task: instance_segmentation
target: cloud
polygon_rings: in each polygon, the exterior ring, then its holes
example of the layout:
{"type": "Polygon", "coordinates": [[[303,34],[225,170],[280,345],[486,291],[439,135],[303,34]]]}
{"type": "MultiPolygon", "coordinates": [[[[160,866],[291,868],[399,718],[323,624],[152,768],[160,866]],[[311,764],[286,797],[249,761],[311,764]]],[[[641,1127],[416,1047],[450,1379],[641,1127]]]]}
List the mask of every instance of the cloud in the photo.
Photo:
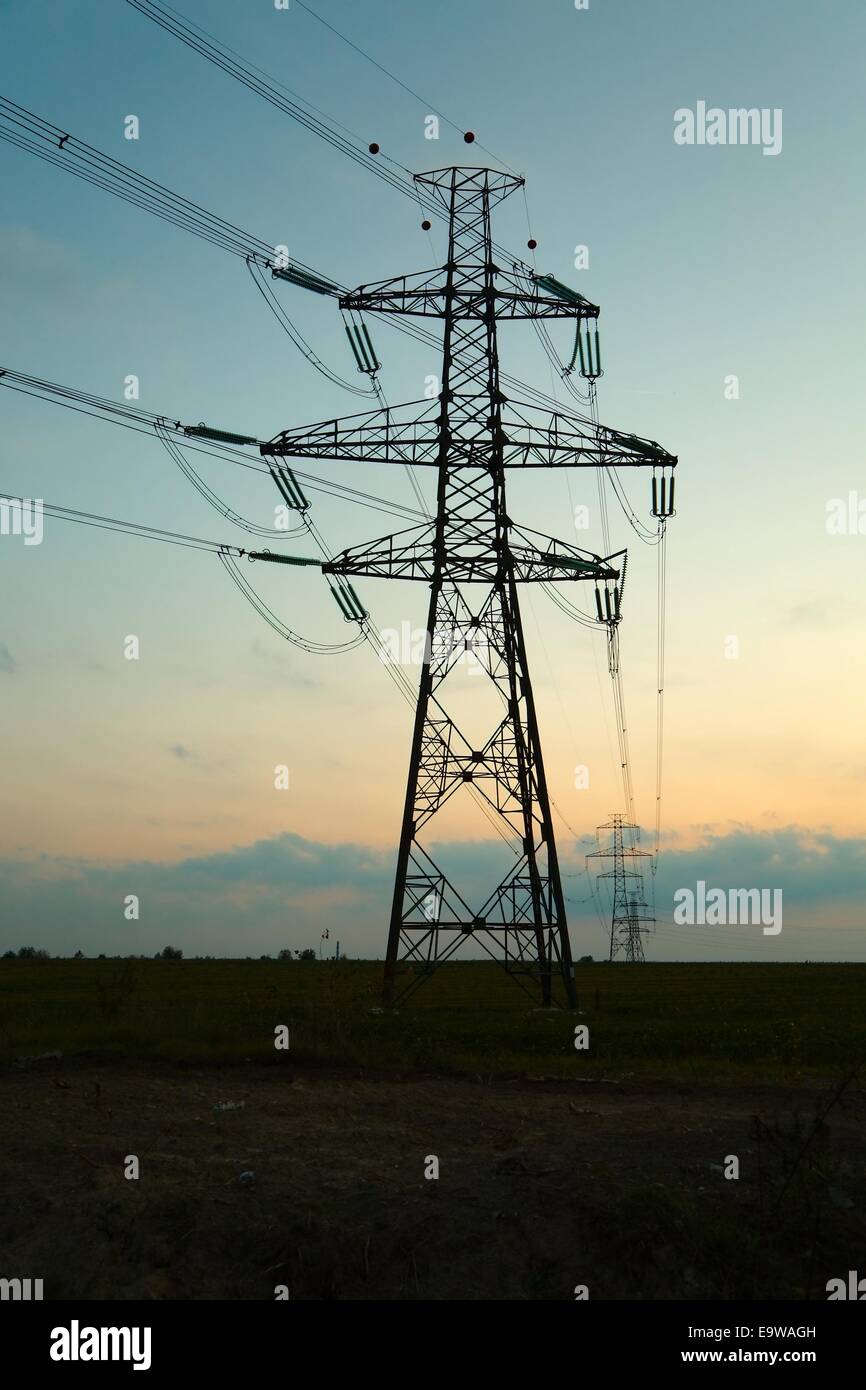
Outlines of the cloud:
{"type": "Polygon", "coordinates": [[[10,675],[14,674],[17,668],[17,664],[8,647],[5,642],[0,641],[0,673],[10,675]]]}
{"type": "MultiPolygon", "coordinates": [[[[173,758],[185,763],[200,772],[208,772],[223,769],[230,765],[231,760],[226,758],[212,759],[180,742],[167,746],[166,752],[173,758]]],[[[153,818],[153,823],[160,823],[160,817],[153,818]]],[[[210,817],[208,823],[214,824],[213,817],[210,817]]]]}
{"type": "Polygon", "coordinates": [[[788,900],[803,906],[813,906],[837,901],[854,902],[861,898],[866,880],[866,839],[859,837],[839,837],[828,831],[812,832],[799,827],[764,830],[740,829],[726,835],[710,835],[701,846],[686,850],[672,850],[662,857],[659,877],[663,888],[685,886],[699,878],[723,887],[782,887],[788,900]]]}
{"type": "Polygon", "coordinates": [[[259,666],[261,674],[267,677],[270,685],[281,688],[285,686],[314,689],[322,687],[323,682],[298,668],[287,652],[278,648],[265,646],[259,639],[254,639],[250,645],[250,652],[253,659],[259,666]]]}
{"type": "Polygon", "coordinates": [[[785,619],[789,626],[800,627],[832,627],[849,621],[854,617],[861,616],[864,610],[861,603],[846,596],[832,594],[818,596],[795,605],[786,610],[785,619]]]}
{"type": "Polygon", "coordinates": [[[35,940],[55,954],[69,954],[79,947],[87,954],[151,953],[170,939],[188,954],[256,955],[281,948],[315,945],[326,924],[335,938],[353,942],[352,954],[382,952],[382,922],[393,872],[393,855],[356,845],[325,845],[288,834],[212,855],[187,858],[173,865],[149,860],[107,866],[85,860],[41,856],[33,861],[0,861],[0,873],[6,905],[0,943],[3,949],[35,940]],[[124,919],[124,898],[135,893],[141,903],[138,923],[124,919]]]}
{"type": "MultiPolygon", "coordinates": [[[[355,843],[325,844],[290,833],[212,854],[185,858],[175,863],[140,861],[106,865],[80,859],[50,857],[0,862],[4,908],[1,949],[31,942],[57,953],[152,954],[169,940],[191,954],[250,955],[315,945],[326,925],[347,955],[380,957],[384,950],[396,853],[355,843]],[[140,921],[126,921],[123,899],[134,892],[140,899],[140,921]]],[[[773,959],[866,958],[866,935],[857,929],[866,870],[866,839],[791,827],[761,831],[740,827],[728,833],[708,833],[693,848],[672,848],[662,855],[656,879],[646,875],[646,889],[653,888],[659,922],[656,957],[669,945],[662,926],[672,921],[673,892],[703,879],[708,886],[783,889],[786,930],[772,941],[773,959]]],[[[462,889],[468,882],[473,904],[500,880],[507,867],[500,841],[465,841],[430,849],[462,889]]],[[[575,954],[600,953],[600,927],[590,900],[583,856],[588,846],[563,840],[559,845],[575,954]]],[[[682,928],[666,957],[702,959],[767,955],[767,939],[745,927],[738,936],[691,935],[682,928]]]]}

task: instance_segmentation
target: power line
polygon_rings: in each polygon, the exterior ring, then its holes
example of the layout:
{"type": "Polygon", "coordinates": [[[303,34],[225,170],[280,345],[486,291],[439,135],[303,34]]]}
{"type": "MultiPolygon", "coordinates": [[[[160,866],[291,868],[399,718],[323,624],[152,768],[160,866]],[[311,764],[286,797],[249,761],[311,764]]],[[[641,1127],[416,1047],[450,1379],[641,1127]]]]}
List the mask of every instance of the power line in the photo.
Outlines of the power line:
{"type": "MultiPolygon", "coordinates": [[[[461,135],[465,134],[467,127],[456,123],[435,106],[427,101],[392,72],[320,15],[302,0],[295,0],[296,4],[358,54],[402,89],[461,135]]],[[[475,138],[475,144],[504,168],[513,173],[517,172],[475,138]]]]}
{"type": "MultiPolygon", "coordinates": [[[[38,499],[41,513],[56,519],[124,535],[134,536],[184,548],[216,554],[243,595],[265,621],[282,637],[309,654],[330,655],[351,651],[368,639],[364,631],[347,643],[325,644],[302,637],[279,619],[244,578],[237,565],[237,558],[266,559],[265,555],[238,546],[103,515],[66,507],[38,499]]],[[[32,504],[33,500],[4,491],[1,495],[5,503],[32,504]]],[[[318,563],[298,557],[290,562],[308,565],[318,563]]]]}
{"type": "Polygon", "coordinates": [[[666,626],[666,522],[663,518],[660,522],[660,540],[657,555],[657,694],[656,741],[656,780],[654,856],[652,866],[653,877],[657,871],[660,848],[664,715],[664,703],[666,626]]]}
{"type": "Polygon", "coordinates": [[[132,169],[7,98],[0,95],[0,138],[54,164],[111,193],[215,244],[235,255],[246,258],[250,253],[272,258],[274,252],[271,246],[158,182],[132,169]]]}
{"type": "MultiPolygon", "coordinates": [[[[225,251],[256,265],[273,268],[275,246],[245,231],[89,145],[10,100],[0,96],[0,139],[61,169],[225,251]],[[25,139],[19,125],[29,133],[25,139]]],[[[420,324],[392,316],[371,312],[368,317],[395,329],[438,353],[441,345],[435,333],[420,324]]],[[[554,397],[503,371],[500,380],[538,405],[557,411],[561,405],[554,397]]],[[[332,284],[339,295],[347,293],[346,287],[294,257],[290,266],[307,273],[312,279],[332,284]]],[[[300,350],[313,351],[304,340],[300,350]]],[[[302,338],[293,324],[293,333],[302,338]]]]}
{"type": "MultiPolygon", "coordinates": [[[[270,476],[267,466],[253,461],[229,446],[215,446],[193,441],[184,434],[179,422],[172,424],[166,417],[144,410],[129,403],[122,403],[8,369],[0,369],[0,386],[136,432],[151,436],[158,431],[173,438],[187,449],[245,468],[262,476],[270,476]]],[[[311,491],[317,491],[381,513],[411,520],[424,520],[425,513],[328,479],[323,480],[294,468],[294,475],[304,481],[311,491]]]]}
{"type": "MultiPolygon", "coordinates": [[[[0,138],[122,199],[245,260],[258,289],[295,346],[315,369],[333,383],[359,396],[372,396],[374,389],[363,390],[346,381],[325,364],[299,331],[264,280],[262,265],[275,269],[275,248],[153,180],[127,167],[8,99],[0,97],[0,138]]],[[[289,274],[300,275],[299,283],[329,284],[328,293],[339,294],[341,287],[332,282],[325,282],[301,262],[292,262],[289,274]]]]}
{"type": "MultiPolygon", "coordinates": [[[[301,98],[284,84],[244,58],[210,33],[167,6],[157,4],[155,0],[127,0],[135,9],[203,57],[337,150],[350,158],[402,193],[408,191],[404,173],[411,179],[411,171],[386,156],[387,163],[380,163],[358,137],[301,98]]],[[[429,199],[429,210],[441,216],[441,210],[429,199]]]]}
{"type": "Polygon", "coordinates": [[[265,603],[245,578],[238,566],[237,561],[232,554],[221,550],[219,557],[224,568],[242,595],[273,630],[292,645],[310,654],[323,655],[333,655],[342,654],[353,650],[365,642],[366,636],[362,630],[348,642],[336,644],[325,644],[303,637],[285,624],[265,603]]]}
{"type": "Polygon", "coordinates": [[[609,669],[612,681],[615,713],[623,782],[624,799],[628,818],[634,822],[634,802],[629,745],[619,650],[619,639],[617,626],[610,624],[608,636],[609,669]]]}
{"type": "Polygon", "coordinates": [[[642,876],[637,868],[637,859],[651,857],[637,847],[640,832],[638,826],[619,813],[614,813],[604,825],[598,827],[599,843],[601,847],[600,831],[611,831],[608,845],[587,855],[586,859],[612,860],[612,868],[597,876],[613,882],[613,896],[610,935],[610,958],[612,962],[620,950],[624,950],[626,962],[644,962],[642,937],[649,929],[654,920],[643,899],[642,876]],[[629,880],[638,886],[630,887],[629,880]]]}
{"type": "MultiPolygon", "coordinates": [[[[502,410],[497,343],[497,319],[583,315],[587,302],[548,279],[549,299],[541,299],[536,286],[515,292],[516,276],[508,275],[505,288],[492,284],[497,272],[491,246],[489,212],[490,200],[520,187],[520,181],[487,169],[453,168],[422,176],[449,206],[449,249],[443,272],[430,272],[419,289],[416,277],[399,277],[355,291],[343,304],[358,312],[424,313],[444,320],[441,388],[436,406],[416,401],[395,411],[373,412],[282,432],[262,450],[277,459],[298,457],[436,463],[439,469],[436,526],[352,546],[327,567],[331,573],[426,581],[430,590],[427,629],[432,652],[422,665],[390,927],[385,992],[392,999],[398,962],[423,962],[423,972],[400,992],[403,998],[469,937],[475,947],[496,941],[507,966],[539,981],[544,1003],[551,1003],[553,977],[558,976],[573,1007],[574,986],[564,904],[517,591],[523,581],[571,577],[604,582],[622,577],[606,558],[567,552],[548,536],[543,550],[517,527],[518,546],[510,541],[514,525],[505,509],[506,471],[518,440],[521,458],[555,465],[562,447],[558,417],[536,424],[523,409],[502,410]],[[432,818],[460,788],[476,785],[483,792],[513,842],[516,862],[473,909],[427,848],[432,818]],[[507,712],[494,700],[492,732],[470,740],[451,716],[442,688],[454,668],[455,636],[458,649],[484,647],[483,666],[507,712]]],[[[617,455],[640,467],[672,456],[650,446],[617,455]]],[[[618,622],[620,588],[604,591],[608,625],[618,622]]],[[[597,431],[596,461],[603,462],[617,433],[597,431]]]]}
{"type": "MultiPolygon", "coordinates": [[[[345,128],[313,107],[263,69],[251,63],[214,36],[176,11],[153,0],[126,0],[137,10],[215,66],[242,83],[247,88],[311,132],[404,195],[421,204],[427,213],[447,222],[448,213],[441,201],[415,186],[413,171],[386,155],[380,155],[379,145],[372,141],[364,149],[364,142],[350,132],[344,135],[345,128]]],[[[492,243],[497,252],[516,265],[523,265],[505,248],[492,243]]]]}
{"type": "MultiPolygon", "coordinates": [[[[40,510],[45,514],[58,519],[141,537],[183,547],[218,553],[225,551],[242,556],[248,553],[245,549],[225,543],[149,526],[142,524],[66,507],[38,499],[40,510]]],[[[2,490],[0,495],[4,501],[22,505],[36,501],[2,490]]]]}
{"type": "Polygon", "coordinates": [[[265,527],[251,521],[235,511],[222,501],[204,481],[184,455],[182,450],[160,422],[155,427],[156,436],[164,446],[167,452],[187,479],[207,502],[224,517],[251,534],[274,540],[283,540],[306,531],[304,524],[291,529],[265,527]]]}
{"type": "MultiPolygon", "coordinates": [[[[265,75],[265,80],[255,76],[255,72],[262,73],[262,69],[252,69],[241,60],[235,61],[239,55],[230,56],[232,51],[227,49],[216,40],[212,43],[207,41],[211,36],[200,37],[206,32],[200,30],[196,33],[197,26],[190,27],[183,18],[174,12],[155,3],[155,0],[128,0],[131,4],[143,14],[157,22],[164,28],[224,71],[237,78],[257,94],[263,97],[315,133],[325,139],[336,148],[369,167],[381,178],[399,188],[404,194],[408,192],[423,206],[430,200],[425,190],[423,197],[413,179],[410,171],[390,160],[386,162],[371,164],[369,159],[365,157],[359,147],[353,149],[351,133],[349,141],[336,133],[333,127],[310,116],[310,108],[304,113],[294,100],[287,101],[265,75]],[[407,184],[400,174],[395,174],[395,170],[400,170],[409,175],[410,182],[407,184]],[[388,164],[394,167],[388,169],[388,164]]],[[[101,187],[113,192],[117,192],[129,201],[156,213],[186,230],[192,230],[197,234],[220,245],[238,255],[242,254],[242,241],[238,238],[244,236],[237,229],[219,219],[219,223],[211,223],[204,211],[184,198],[179,205],[172,201],[173,196],[161,187],[148,180],[149,187],[136,185],[131,176],[126,171],[118,186],[113,187],[112,182],[117,183],[116,174],[112,173],[107,174],[89,154],[82,157],[80,169],[73,170],[79,172],[81,177],[87,177],[101,187]]],[[[442,405],[443,439],[450,439],[451,435],[447,430],[447,419],[452,413],[459,424],[470,425],[477,430],[478,421],[472,413],[472,407],[461,402],[449,412],[449,406],[452,399],[450,391],[444,386],[448,375],[449,365],[453,365],[456,380],[463,382],[473,379],[473,374],[480,371],[477,360],[464,348],[465,362],[459,358],[450,339],[450,329],[446,329],[445,340],[446,345],[444,364],[442,405]]],[[[568,990],[573,988],[573,982],[570,978],[568,963],[569,952],[567,932],[563,938],[564,916],[557,907],[555,923],[553,916],[547,924],[549,931],[549,940],[545,948],[546,954],[545,958],[546,964],[542,968],[545,990],[549,993],[551,971],[555,957],[563,973],[563,979],[568,990]],[[554,936],[554,932],[559,932],[559,937],[554,936]]],[[[621,743],[622,763],[625,781],[627,807],[631,812],[632,802],[627,745],[627,735],[622,698],[621,678],[619,669],[617,635],[614,623],[609,623],[610,655],[611,675],[614,679],[614,698],[617,703],[618,734],[625,743],[621,743]]],[[[446,173],[451,173],[451,191],[449,217],[450,246],[448,263],[449,273],[456,261],[456,256],[452,249],[454,245],[460,242],[460,238],[467,236],[468,221],[462,212],[458,217],[456,210],[456,188],[454,180],[454,171],[441,171],[435,176],[425,176],[423,183],[429,187],[437,186],[441,199],[429,208],[438,215],[443,215],[441,194],[445,186],[443,180],[446,173]]],[[[271,623],[281,635],[302,645],[308,650],[318,650],[317,644],[301,638],[283,625],[250,588],[239,571],[233,555],[220,549],[220,559],[244,594],[254,605],[265,619],[271,623]]],[[[498,368],[495,345],[495,312],[491,303],[487,317],[482,328],[474,328],[465,332],[464,336],[468,340],[472,334],[488,334],[486,355],[489,360],[490,369],[498,384],[498,368]]],[[[350,553],[345,551],[338,566],[329,566],[331,573],[341,578],[349,593],[353,593],[345,576],[354,573],[376,573],[375,564],[391,565],[391,560],[384,561],[372,560],[365,561],[367,568],[357,568],[358,561],[344,558],[350,553]]],[[[436,744],[437,739],[441,741],[441,733],[437,733],[429,739],[423,753],[424,757],[430,760],[430,773],[428,779],[423,785],[423,793],[417,793],[422,798],[430,796],[430,787],[435,783],[438,776],[437,769],[442,755],[436,744]]],[[[11,141],[32,152],[40,153],[38,138],[34,138],[31,128],[25,125],[23,135],[21,122],[17,121],[17,127],[10,137],[11,141]]],[[[348,384],[334,374],[319,360],[313,360],[315,356],[307,343],[298,335],[293,336],[293,341],[318,370],[322,370],[334,383],[345,387],[348,384]]],[[[252,272],[259,272],[262,263],[274,269],[271,259],[263,259],[263,252],[257,248],[247,252],[244,257],[252,272]]],[[[523,893],[529,890],[523,882],[514,877],[504,881],[496,891],[499,895],[511,893],[523,893]]],[[[605,548],[608,552],[606,503],[604,489],[604,471],[599,469],[599,499],[606,544],[605,548]]],[[[503,398],[499,393],[497,388],[495,392],[490,388],[489,418],[484,422],[492,427],[495,423],[494,415],[498,418],[497,409],[503,398]]],[[[520,943],[521,960],[530,960],[537,943],[532,941],[531,934],[527,928],[525,940],[520,943]],[[523,951],[529,951],[529,955],[524,958],[523,951]]],[[[412,878],[407,876],[405,863],[402,869],[404,894],[409,905],[407,910],[412,911],[410,899],[414,891],[412,878]]],[[[490,254],[493,244],[490,239],[489,226],[485,223],[484,232],[485,270],[493,264],[490,254]]],[[[375,294],[366,296],[360,290],[354,298],[366,304],[372,314],[382,301],[377,300],[375,294]]],[[[496,810],[513,833],[515,827],[508,819],[509,812],[505,810],[497,792],[497,802],[490,802],[491,809],[496,810]]],[[[499,468],[504,465],[501,457],[504,434],[493,429],[491,435],[494,453],[499,449],[499,468]]],[[[509,667],[512,689],[516,683],[517,663],[525,660],[522,655],[515,657],[510,647],[510,663],[509,667]]],[[[549,880],[554,889],[554,896],[561,896],[558,873],[554,857],[549,880]]],[[[594,381],[591,381],[589,398],[592,411],[592,422],[598,431],[598,425],[595,410],[595,398],[594,381]]],[[[126,427],[144,429],[144,412],[138,417],[126,421],[126,427]]],[[[49,153],[43,146],[40,157],[48,157],[51,163],[62,163],[53,148],[49,153]]],[[[524,857],[533,857],[541,852],[534,844],[528,848],[526,839],[524,836],[524,857]]],[[[371,640],[366,638],[362,628],[361,635],[351,643],[342,644],[340,648],[327,648],[327,650],[345,650],[363,640],[371,640]]],[[[93,400],[79,406],[67,401],[71,408],[80,408],[93,414],[94,410],[93,400]]],[[[434,586],[434,600],[437,584],[441,585],[442,556],[436,558],[438,581],[434,586]]],[[[504,788],[507,780],[502,769],[497,764],[495,774],[504,788]]],[[[492,176],[493,171],[480,170],[468,172],[484,177],[486,195],[488,173],[492,176]]],[[[64,135],[58,138],[57,152],[62,150],[69,141],[69,137],[64,135]]],[[[524,675],[521,669],[520,678],[521,688],[529,691],[528,674],[524,675]]],[[[542,785],[537,797],[540,805],[547,796],[546,788],[542,785]]],[[[415,927],[408,917],[402,923],[401,932],[405,933],[410,927],[415,927]]],[[[446,307],[445,316],[450,326],[454,312],[453,307],[446,307]]],[[[481,918],[471,919],[474,926],[483,926],[487,920],[482,913],[481,918]]],[[[494,681],[502,679],[501,672],[491,669],[488,673],[494,681]]],[[[538,889],[534,878],[530,875],[530,887],[534,895],[538,897],[538,889]]],[[[525,919],[517,915],[516,923],[510,925],[504,916],[502,921],[512,929],[525,919]]],[[[604,574],[604,563],[596,557],[597,563],[597,574],[604,574]]],[[[496,907],[505,912],[504,899],[497,898],[496,907]]],[[[236,513],[231,513],[232,519],[237,519],[238,524],[245,525],[245,521],[236,513]]],[[[459,564],[454,567],[454,583],[459,582],[459,564]]],[[[516,794],[510,780],[508,784],[508,794],[513,798],[516,794]]],[[[419,767],[417,751],[413,755],[416,776],[419,767]]],[[[400,577],[397,567],[386,571],[394,577],[400,577]]],[[[541,343],[551,345],[545,329],[541,343]]],[[[281,453],[280,449],[268,446],[268,451],[275,455],[281,453]]],[[[374,381],[373,390],[379,394],[374,377],[374,369],[370,371],[371,377],[374,381]]],[[[312,523],[308,523],[311,536],[315,538],[317,534],[314,529],[312,523]]],[[[510,911],[515,914],[523,910],[512,904],[510,911]]],[[[508,621],[515,623],[519,630],[519,618],[512,619],[509,613],[508,621]]],[[[408,303],[403,307],[403,312],[414,312],[408,303]]],[[[477,246],[470,240],[470,248],[473,253],[477,252],[477,246]]],[[[283,454],[291,454],[291,446],[282,448],[283,454]]],[[[389,945],[389,960],[393,965],[394,955],[389,945]]],[[[344,616],[352,618],[353,613],[344,609],[344,616]]],[[[431,721],[430,729],[436,729],[435,716],[431,721]]],[[[414,844],[415,826],[413,822],[411,843],[414,844]]],[[[522,184],[522,180],[514,179],[513,183],[515,187],[522,184]]],[[[467,197],[466,188],[461,188],[461,197],[467,197]]],[[[523,265],[519,262],[513,262],[516,271],[523,265]]],[[[408,465],[412,462],[408,456],[401,460],[408,465]]],[[[368,394],[350,386],[347,388],[362,394],[368,394]]],[[[516,579],[512,569],[511,580],[512,587],[516,579]]],[[[334,421],[335,438],[339,421],[334,421]]],[[[549,837],[542,833],[541,839],[544,843],[549,837]]],[[[551,430],[555,430],[556,422],[552,421],[550,426],[551,430]]],[[[474,402],[475,398],[470,391],[468,399],[474,402]]],[[[583,370],[583,354],[581,351],[582,374],[587,375],[583,370]]],[[[500,749],[499,756],[504,761],[504,752],[500,749]]],[[[515,593],[514,602],[514,615],[517,611],[515,593]]],[[[508,939],[506,934],[506,957],[508,952],[508,939]]],[[[468,194],[467,208],[473,195],[468,194]]],[[[440,788],[439,800],[445,799],[440,788]]],[[[516,652],[518,640],[516,638],[513,647],[516,652]]],[[[115,160],[111,164],[122,170],[115,160]]],[[[451,617],[457,618],[456,607],[451,617]]],[[[423,499],[419,491],[418,495],[423,507],[423,499]]],[[[541,398],[541,393],[533,392],[536,397],[541,398]]],[[[360,457],[357,453],[352,452],[351,457],[360,457]]],[[[474,535],[473,543],[477,543],[478,536],[474,535]]],[[[475,578],[474,568],[469,578],[475,578]]],[[[532,732],[532,738],[537,740],[537,734],[532,732]]],[[[420,864],[420,860],[415,859],[416,868],[420,864]]],[[[449,948],[441,958],[451,953],[449,948]]],[[[421,334],[416,332],[412,335],[421,338],[421,334]]],[[[564,378],[567,374],[567,369],[561,373],[564,378]]],[[[480,569],[478,562],[474,560],[473,564],[480,569]]],[[[176,431],[180,429],[179,424],[173,427],[176,431]]],[[[503,480],[502,495],[504,499],[504,478],[503,480]]],[[[483,755],[472,754],[473,758],[480,755],[483,762],[483,755]]],[[[419,697],[419,716],[421,709],[421,701],[419,697]]],[[[359,362],[363,371],[368,369],[359,362]]],[[[473,782],[471,774],[466,780],[473,782]]],[[[392,920],[392,937],[394,933],[394,924],[392,920]]],[[[433,619],[433,612],[431,608],[431,626],[433,619]]],[[[519,645],[524,640],[520,634],[519,645]]],[[[374,152],[374,147],[370,146],[370,153],[374,152]]],[[[264,277],[260,275],[260,279],[264,285],[264,277]]],[[[459,529],[455,521],[454,530],[459,529]]],[[[421,462],[429,461],[422,457],[421,462]]],[[[549,841],[552,847],[552,834],[549,841]]],[[[619,616],[617,603],[617,621],[619,616]]],[[[381,634],[377,638],[381,643],[381,634]]],[[[555,855],[555,851],[551,849],[551,854],[555,855]]],[[[239,554],[246,553],[240,549],[239,554]]],[[[360,609],[359,601],[355,601],[360,609]]],[[[538,758],[540,767],[540,751],[538,758]]],[[[338,287],[333,288],[339,293],[338,287]]],[[[424,701],[429,697],[425,694],[424,701]]],[[[306,286],[311,289],[316,286],[306,286]]],[[[368,457],[374,457],[373,452],[368,457]]],[[[546,818],[549,820],[549,810],[546,818]]],[[[398,890],[400,881],[398,876],[398,890]]],[[[289,91],[283,87],[284,92],[289,91]]],[[[485,209],[487,205],[485,196],[485,209]]],[[[491,776],[489,771],[485,774],[491,776]]],[[[151,419],[150,424],[155,424],[151,419]]],[[[543,785],[543,773],[541,779],[543,785]]],[[[158,429],[159,425],[153,426],[158,429]]]]}
{"type": "Polygon", "coordinates": [[[246,262],[253,281],[272,313],[291,340],[318,372],[334,384],[351,393],[363,397],[372,397],[376,395],[375,386],[366,389],[355,386],[332,371],[317,355],[299,332],[276,297],[264,276],[262,268],[254,257],[249,257],[246,262]]]}

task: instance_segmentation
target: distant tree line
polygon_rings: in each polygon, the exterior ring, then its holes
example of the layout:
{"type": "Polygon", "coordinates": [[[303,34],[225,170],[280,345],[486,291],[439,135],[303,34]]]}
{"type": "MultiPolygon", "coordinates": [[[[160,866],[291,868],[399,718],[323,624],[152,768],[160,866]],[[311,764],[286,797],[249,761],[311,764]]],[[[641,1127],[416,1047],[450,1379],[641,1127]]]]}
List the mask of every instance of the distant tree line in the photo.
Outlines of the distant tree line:
{"type": "MultiPolygon", "coordinates": [[[[4,952],[2,959],[48,960],[52,958],[47,950],[30,946],[23,946],[16,951],[11,949],[4,952]]],[[[292,961],[296,959],[304,961],[317,960],[316,951],[312,948],[299,949],[283,948],[277,955],[277,961],[292,961]]],[[[164,960],[183,960],[183,950],[169,945],[154,954],[153,959],[164,960]]],[[[107,959],[147,960],[152,958],[145,955],[132,955],[108,957],[103,952],[96,959],[107,959]]],[[[234,959],[230,957],[217,957],[206,955],[192,958],[197,960],[234,959]]],[[[72,959],[86,959],[82,950],[77,950],[72,959]]],[[[258,959],[263,961],[274,959],[269,954],[263,954],[258,959]]],[[[245,960],[253,960],[253,956],[246,956],[245,960]]]]}

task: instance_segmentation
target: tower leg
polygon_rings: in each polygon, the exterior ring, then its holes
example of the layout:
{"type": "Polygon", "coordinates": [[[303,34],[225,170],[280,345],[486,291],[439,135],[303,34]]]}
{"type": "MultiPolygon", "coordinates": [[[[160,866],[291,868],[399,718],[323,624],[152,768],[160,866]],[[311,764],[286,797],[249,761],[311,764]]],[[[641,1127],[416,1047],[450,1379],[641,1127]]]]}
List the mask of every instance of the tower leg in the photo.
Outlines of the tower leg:
{"type": "Polygon", "coordinates": [[[388,1004],[397,996],[397,969],[401,959],[415,965],[417,974],[399,990],[400,998],[413,991],[438,964],[451,957],[469,936],[513,973],[535,978],[544,1006],[552,1004],[554,975],[559,975],[569,1008],[576,1007],[576,991],[563,894],[531,680],[529,676],[516,583],[511,575],[496,582],[470,626],[484,641],[484,669],[495,690],[494,706],[506,711],[481,748],[471,750],[442,705],[442,687],[454,665],[454,653],[461,647],[461,616],[473,611],[458,585],[437,583],[432,586],[428,625],[429,641],[419,687],[386,957],[384,991],[388,1004]],[[515,848],[516,864],[476,911],[464,901],[419,840],[430,819],[468,782],[515,848]]]}
{"type": "Polygon", "coordinates": [[[427,640],[419,685],[398,856],[387,947],[384,981],[384,998],[387,1005],[393,1005],[396,980],[396,969],[399,958],[410,854],[415,832],[415,808],[425,726],[432,683],[432,635],[435,630],[439,596],[441,585],[435,582],[432,587],[427,626],[427,640]]]}

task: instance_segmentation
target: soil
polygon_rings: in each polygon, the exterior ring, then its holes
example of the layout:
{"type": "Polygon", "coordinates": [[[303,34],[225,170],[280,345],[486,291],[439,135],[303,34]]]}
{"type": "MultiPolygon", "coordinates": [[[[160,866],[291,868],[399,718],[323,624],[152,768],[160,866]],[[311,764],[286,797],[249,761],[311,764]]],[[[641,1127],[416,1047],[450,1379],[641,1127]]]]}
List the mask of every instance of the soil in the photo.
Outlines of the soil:
{"type": "Polygon", "coordinates": [[[635,1082],[455,1079],[275,1065],[194,1070],[86,1058],[22,1062],[0,1076],[0,1184],[5,1195],[0,1220],[3,1277],[43,1278],[45,1299],[275,1299],[441,1300],[568,1299],[584,1284],[591,1299],[826,1298],[825,1282],[854,1268],[863,1243],[864,1091],[849,1091],[820,1126],[812,1121],[833,1093],[823,1085],[753,1088],[635,1082]],[[740,1178],[725,1178],[727,1156],[739,1157],[740,1178]],[[139,1177],[126,1178],[130,1155],[138,1159],[139,1177]]]}

